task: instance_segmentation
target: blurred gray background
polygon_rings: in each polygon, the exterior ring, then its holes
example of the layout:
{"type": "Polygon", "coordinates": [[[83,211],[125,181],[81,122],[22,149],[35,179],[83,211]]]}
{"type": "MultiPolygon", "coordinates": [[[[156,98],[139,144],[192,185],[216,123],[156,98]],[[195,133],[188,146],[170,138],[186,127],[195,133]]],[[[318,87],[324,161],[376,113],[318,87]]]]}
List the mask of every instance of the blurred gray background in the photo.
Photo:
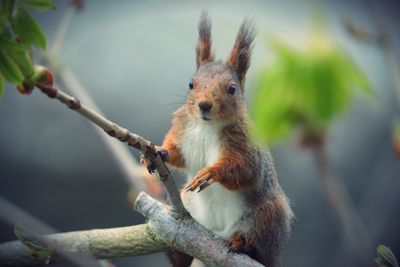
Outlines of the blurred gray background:
{"type": "MultiPolygon", "coordinates": [[[[291,42],[301,44],[311,31],[313,13],[318,8],[327,16],[329,36],[342,46],[367,74],[377,91],[377,101],[373,102],[362,96],[355,97],[348,111],[335,121],[329,136],[329,156],[337,173],[348,187],[375,244],[381,243],[391,246],[396,255],[400,256],[399,206],[400,202],[400,160],[394,157],[391,141],[391,124],[394,114],[399,113],[390,76],[381,50],[374,46],[358,43],[345,32],[341,19],[345,17],[363,28],[374,30],[374,25],[364,1],[142,1],[86,1],[85,7],[74,19],[63,44],[61,55],[64,65],[73,71],[108,118],[158,144],[168,129],[172,113],[183,103],[189,80],[195,69],[194,49],[197,38],[197,23],[202,10],[206,9],[212,18],[214,45],[217,58],[226,59],[240,24],[245,15],[254,18],[258,33],[251,67],[248,75],[247,94],[251,96],[252,80],[259,69],[273,59],[266,40],[272,36],[279,36],[291,42]]],[[[20,95],[12,86],[8,86],[5,93],[0,99],[0,195],[6,198],[61,232],[84,229],[114,227],[143,223],[144,219],[132,209],[127,200],[128,186],[122,178],[122,174],[102,143],[86,120],[35,90],[31,96],[20,95]]],[[[296,216],[293,235],[283,261],[283,266],[357,266],[343,241],[332,213],[323,196],[317,171],[310,155],[298,147],[295,138],[290,138],[271,148],[276,163],[280,181],[290,200],[296,216]]],[[[375,1],[376,13],[381,14],[397,51],[400,44],[400,38],[398,29],[400,9],[396,1],[375,1]]],[[[58,10],[34,14],[51,41],[66,9],[67,1],[56,1],[58,10]]],[[[118,266],[167,266],[163,253],[146,256],[112,260],[118,266]]],[[[12,227],[0,221],[0,243],[15,239],[12,227]]],[[[374,250],[366,256],[373,265],[374,250]]],[[[136,151],[131,152],[138,158],[136,151]]]]}

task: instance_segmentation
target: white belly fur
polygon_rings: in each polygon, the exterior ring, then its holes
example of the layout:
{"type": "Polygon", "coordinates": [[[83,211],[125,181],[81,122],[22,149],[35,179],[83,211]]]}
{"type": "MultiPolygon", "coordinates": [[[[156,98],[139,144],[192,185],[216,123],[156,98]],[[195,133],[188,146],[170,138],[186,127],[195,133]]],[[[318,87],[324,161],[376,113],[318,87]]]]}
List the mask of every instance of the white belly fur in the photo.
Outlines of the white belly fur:
{"type": "MultiPolygon", "coordinates": [[[[238,192],[226,190],[220,183],[215,183],[199,193],[195,192],[189,192],[185,193],[184,204],[194,219],[207,228],[223,238],[227,239],[239,228],[240,219],[243,213],[244,205],[242,198],[238,192]]],[[[190,125],[187,129],[181,145],[181,150],[185,159],[187,176],[189,182],[199,170],[216,162],[220,156],[219,149],[219,137],[221,126],[214,123],[199,121],[190,125]]]]}

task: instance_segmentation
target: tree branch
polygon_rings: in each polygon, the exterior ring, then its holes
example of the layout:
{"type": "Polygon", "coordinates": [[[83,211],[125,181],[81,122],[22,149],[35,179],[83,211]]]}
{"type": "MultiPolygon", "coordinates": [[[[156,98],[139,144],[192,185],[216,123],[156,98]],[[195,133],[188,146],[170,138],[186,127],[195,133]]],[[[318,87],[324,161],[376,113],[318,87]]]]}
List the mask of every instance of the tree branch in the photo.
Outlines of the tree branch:
{"type": "MultiPolygon", "coordinates": [[[[149,232],[146,224],[133,226],[107,229],[101,229],[55,234],[45,236],[50,243],[54,243],[68,251],[74,253],[87,254],[99,259],[107,259],[121,257],[135,256],[161,252],[167,248],[160,243],[153,240],[149,232]]],[[[0,244],[0,266],[30,266],[43,265],[48,258],[40,255],[34,256],[32,251],[20,241],[13,241],[4,244],[0,244]]],[[[64,262],[67,260],[58,254],[51,255],[50,263],[57,263],[64,262]]]]}
{"type": "MultiPolygon", "coordinates": [[[[137,162],[124,144],[113,141],[108,136],[104,135],[104,131],[100,128],[93,124],[91,124],[96,133],[100,138],[109,151],[111,156],[113,156],[115,162],[119,167],[123,174],[123,176],[132,190],[134,190],[136,195],[141,191],[146,190],[147,192],[153,190],[145,184],[152,179],[157,180],[157,178],[150,177],[151,175],[147,173],[147,170],[137,162]]],[[[71,70],[64,66],[61,66],[60,59],[49,52],[43,54],[43,59],[50,67],[55,76],[59,78],[64,87],[70,92],[74,94],[92,110],[102,116],[104,116],[101,110],[88,93],[86,89],[71,70]]],[[[156,196],[161,196],[163,195],[160,191],[162,186],[153,192],[156,196]]]]}
{"type": "Polygon", "coordinates": [[[166,190],[168,198],[171,204],[172,211],[182,214],[188,214],[182,203],[179,192],[169,170],[165,165],[161,157],[157,152],[154,146],[151,142],[136,134],[131,132],[115,123],[112,122],[92,110],[81,104],[79,100],[51,86],[40,84],[35,85],[44,93],[51,98],[55,98],[66,105],[71,109],[79,113],[100,127],[111,136],[141,151],[155,166],[162,182],[166,190]]]}
{"type": "Polygon", "coordinates": [[[76,7],[70,5],[66,10],[57,29],[55,36],[53,40],[52,45],[49,50],[51,54],[58,55],[60,54],[61,48],[63,44],[65,35],[71,23],[77,12],[77,8],[74,8],[76,7]]]}
{"type": "Polygon", "coordinates": [[[148,226],[151,232],[154,233],[154,238],[159,242],[165,244],[169,247],[193,256],[201,261],[207,266],[223,266],[227,267],[234,266],[244,266],[262,267],[263,265],[243,254],[232,253],[228,251],[227,241],[217,236],[199,224],[190,217],[186,216],[178,218],[172,217],[166,206],[154,199],[142,191],[138,197],[135,204],[135,209],[149,219],[148,226]]]}
{"type": "MultiPolygon", "coordinates": [[[[138,178],[145,176],[142,168],[129,152],[127,148],[123,144],[113,141],[107,137],[101,129],[92,124],[95,131],[108,149],[123,173],[130,187],[139,193],[141,190],[147,189],[145,185],[145,178],[138,178]]],[[[102,116],[104,116],[102,112],[87,92],[87,91],[71,70],[61,64],[58,57],[50,51],[42,54],[42,58],[50,67],[54,75],[59,78],[68,91],[73,93],[91,109],[102,116]]]]}
{"type": "MultiPolygon", "coordinates": [[[[164,205],[143,192],[138,197],[135,205],[136,210],[149,219],[148,224],[116,228],[79,231],[48,235],[44,236],[50,245],[47,249],[52,251],[52,245],[59,247],[70,253],[86,254],[98,259],[105,259],[143,255],[160,252],[170,248],[178,250],[198,258],[208,266],[241,266],[262,267],[262,265],[243,254],[232,253],[228,251],[227,241],[218,237],[193,220],[190,216],[175,217],[170,214],[168,206],[164,205]]],[[[34,266],[41,265],[48,261],[48,257],[40,254],[36,255],[19,240],[0,244],[0,266],[34,266]]],[[[65,262],[65,258],[54,252],[50,258],[50,264],[65,262]]]]}
{"type": "MultiPolygon", "coordinates": [[[[82,7],[79,3],[75,4],[71,2],[66,10],[56,31],[51,47],[47,50],[41,53],[41,59],[48,64],[54,75],[59,78],[67,90],[75,95],[91,109],[100,115],[104,116],[101,110],[90,95],[87,93],[88,91],[70,69],[63,65],[60,55],[62,45],[73,20],[82,7]]],[[[165,193],[158,181],[156,177],[148,173],[146,169],[137,162],[125,145],[114,141],[107,137],[101,129],[92,124],[91,125],[106,147],[124,175],[123,176],[130,187],[129,199],[134,200],[140,191],[144,191],[149,192],[162,199],[165,197],[165,193]]]]}

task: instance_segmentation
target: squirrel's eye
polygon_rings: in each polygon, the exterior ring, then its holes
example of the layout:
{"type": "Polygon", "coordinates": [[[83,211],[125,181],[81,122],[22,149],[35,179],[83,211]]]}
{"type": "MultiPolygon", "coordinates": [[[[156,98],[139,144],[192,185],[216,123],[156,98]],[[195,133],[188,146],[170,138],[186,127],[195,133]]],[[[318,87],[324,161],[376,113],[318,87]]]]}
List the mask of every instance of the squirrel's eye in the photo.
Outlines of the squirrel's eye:
{"type": "Polygon", "coordinates": [[[193,89],[193,79],[190,79],[189,84],[189,88],[192,89],[193,89]]]}
{"type": "Polygon", "coordinates": [[[236,86],[237,85],[234,84],[230,85],[227,92],[228,92],[228,94],[234,95],[234,94],[236,90],[236,86]]]}

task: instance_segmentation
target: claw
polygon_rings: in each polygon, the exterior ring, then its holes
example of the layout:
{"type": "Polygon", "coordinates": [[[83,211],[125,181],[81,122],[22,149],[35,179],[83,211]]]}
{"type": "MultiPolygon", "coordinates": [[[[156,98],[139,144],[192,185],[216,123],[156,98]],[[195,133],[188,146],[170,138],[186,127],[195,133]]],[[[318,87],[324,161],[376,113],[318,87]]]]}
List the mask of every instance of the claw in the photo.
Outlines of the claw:
{"type": "Polygon", "coordinates": [[[155,163],[150,162],[147,166],[147,169],[150,174],[156,173],[155,172],[156,168],[154,164],[155,163]]]}
{"type": "Polygon", "coordinates": [[[198,193],[205,189],[207,187],[212,183],[211,180],[213,179],[208,179],[203,181],[198,185],[199,189],[197,192],[198,193]]]}
{"type": "Polygon", "coordinates": [[[185,192],[191,191],[195,190],[191,187],[193,186],[191,184],[185,187],[185,192]]]}
{"type": "Polygon", "coordinates": [[[155,163],[150,162],[143,153],[142,155],[141,153],[140,158],[140,164],[145,165],[146,165],[146,167],[149,173],[149,174],[153,175],[151,174],[155,173],[156,168],[154,164],[155,163]]]}
{"type": "Polygon", "coordinates": [[[207,184],[208,184],[208,180],[205,180],[201,181],[201,183],[197,186],[201,188],[203,186],[207,184]]]}
{"type": "Polygon", "coordinates": [[[203,190],[215,182],[216,181],[212,178],[208,178],[208,179],[204,181],[204,182],[199,185],[200,188],[197,193],[201,192],[203,190]]]}
{"type": "Polygon", "coordinates": [[[196,177],[191,181],[189,185],[186,186],[184,190],[187,192],[190,191],[195,191],[198,187],[199,191],[198,189],[197,194],[206,188],[213,183],[214,183],[215,180],[212,178],[210,174],[204,174],[204,175],[196,177]]]}

